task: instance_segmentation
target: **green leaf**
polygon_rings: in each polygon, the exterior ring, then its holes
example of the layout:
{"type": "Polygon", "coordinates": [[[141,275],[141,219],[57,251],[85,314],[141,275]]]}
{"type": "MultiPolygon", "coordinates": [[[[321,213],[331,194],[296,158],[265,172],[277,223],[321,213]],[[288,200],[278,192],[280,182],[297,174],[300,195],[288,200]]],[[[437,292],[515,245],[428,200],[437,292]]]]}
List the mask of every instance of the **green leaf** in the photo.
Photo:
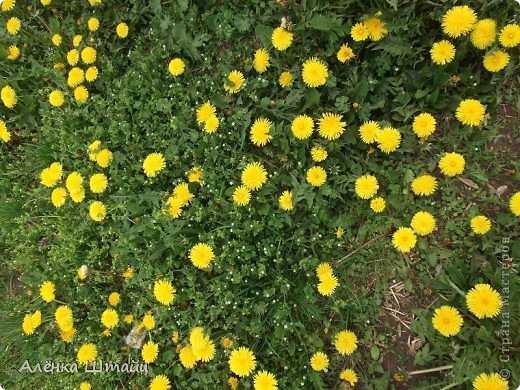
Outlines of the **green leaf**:
{"type": "Polygon", "coordinates": [[[341,28],[341,24],[337,22],[336,18],[331,16],[315,15],[308,23],[308,27],[310,27],[322,31],[328,31],[335,30],[341,28]]]}
{"type": "Polygon", "coordinates": [[[380,355],[380,351],[378,347],[375,345],[373,346],[372,346],[370,350],[370,354],[373,360],[378,360],[380,355]]]}
{"type": "Polygon", "coordinates": [[[308,89],[305,93],[305,103],[303,107],[302,106],[302,111],[303,111],[314,106],[317,106],[320,102],[320,96],[321,96],[320,92],[316,89],[308,89]]]}
{"type": "Polygon", "coordinates": [[[150,7],[152,11],[156,16],[160,15],[160,14],[162,10],[161,0],[150,0],[150,7]]]}

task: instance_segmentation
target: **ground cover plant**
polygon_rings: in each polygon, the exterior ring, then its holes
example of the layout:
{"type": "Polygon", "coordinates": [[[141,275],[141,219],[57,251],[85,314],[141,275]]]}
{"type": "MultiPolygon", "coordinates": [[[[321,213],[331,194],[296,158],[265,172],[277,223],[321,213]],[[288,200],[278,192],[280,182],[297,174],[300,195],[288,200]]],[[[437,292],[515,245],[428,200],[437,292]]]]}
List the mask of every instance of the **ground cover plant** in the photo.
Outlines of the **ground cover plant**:
{"type": "Polygon", "coordinates": [[[520,383],[519,338],[518,219],[520,215],[518,55],[520,6],[514,1],[355,1],[214,1],[4,0],[0,5],[0,164],[0,241],[2,277],[0,383],[5,389],[333,389],[515,389],[520,383]],[[97,361],[114,365],[96,373],[84,371],[97,361]],[[135,369],[121,370],[125,362],[135,369]]]}

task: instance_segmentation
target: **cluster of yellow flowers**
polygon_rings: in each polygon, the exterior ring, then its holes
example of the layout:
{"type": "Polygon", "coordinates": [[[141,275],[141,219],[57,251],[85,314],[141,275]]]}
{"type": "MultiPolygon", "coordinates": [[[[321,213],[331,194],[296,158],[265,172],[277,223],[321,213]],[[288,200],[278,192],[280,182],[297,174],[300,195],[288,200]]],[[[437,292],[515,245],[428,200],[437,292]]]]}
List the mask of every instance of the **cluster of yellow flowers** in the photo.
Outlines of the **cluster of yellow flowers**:
{"type": "MultiPolygon", "coordinates": [[[[72,67],[69,71],[67,81],[69,87],[74,88],[72,93],[75,100],[79,103],[85,103],[89,97],[89,91],[83,84],[84,80],[90,83],[97,79],[98,75],[98,69],[94,64],[97,58],[97,53],[96,49],[90,46],[86,46],[79,52],[79,48],[83,40],[83,35],[75,35],[72,40],[73,48],[68,51],[66,57],[67,63],[72,67]],[[78,66],[80,59],[87,68],[83,69],[78,66]]],[[[8,85],[2,88],[1,94],[2,100],[5,106],[12,109],[17,104],[17,94],[11,86],[8,85]]],[[[17,17],[12,16],[6,23],[6,29],[8,33],[13,36],[17,35],[20,31],[22,26],[22,21],[17,17]]],[[[55,107],[61,107],[65,101],[65,96],[63,91],[56,89],[50,92],[48,98],[50,104],[55,107]]],[[[21,54],[20,48],[14,44],[8,47],[8,53],[7,58],[12,61],[17,60],[21,54]]],[[[116,27],[116,33],[119,38],[126,38],[129,30],[127,23],[119,23],[116,27]]],[[[88,30],[92,33],[97,31],[100,26],[100,21],[95,17],[90,17],[87,22],[88,30]]],[[[7,12],[12,11],[16,4],[16,0],[7,0],[1,3],[2,11],[7,12]]],[[[63,43],[63,37],[56,32],[51,39],[53,45],[58,47],[63,43]]],[[[64,63],[55,63],[53,69],[60,70],[66,69],[64,63]]],[[[101,0],[89,0],[90,4],[94,6],[101,4],[101,0]]],[[[48,6],[52,0],[41,0],[42,6],[48,6]]],[[[90,36],[88,40],[91,43],[95,41],[94,37],[90,36]]]]}
{"type": "MultiPolygon", "coordinates": [[[[469,34],[472,45],[481,50],[491,47],[496,42],[496,22],[490,19],[478,21],[475,12],[466,6],[455,6],[444,15],[442,27],[445,34],[455,38],[469,34]]],[[[67,82],[77,103],[86,103],[90,93],[83,83],[96,81],[99,71],[95,64],[98,58],[96,48],[87,45],[81,48],[83,37],[75,34],[66,57],[68,66],[67,82]],[[86,69],[77,66],[81,60],[86,69]]],[[[64,177],[62,163],[54,162],[40,172],[40,183],[52,189],[51,202],[57,208],[63,207],[68,194],[74,203],[81,203],[85,197],[84,178],[76,170],[64,177]]],[[[297,140],[307,140],[316,132],[325,142],[339,139],[346,130],[347,124],[341,114],[326,111],[318,118],[301,113],[291,121],[291,132],[297,140]]],[[[434,215],[427,211],[418,211],[411,217],[409,227],[399,227],[392,235],[392,245],[403,254],[409,252],[416,246],[417,236],[426,236],[435,231],[437,225],[434,215]]],[[[196,327],[191,330],[188,343],[178,346],[179,359],[183,367],[191,369],[199,362],[209,362],[215,358],[216,345],[204,328],[196,327]]],[[[398,151],[403,135],[399,129],[370,120],[362,124],[357,131],[365,144],[374,144],[386,155],[398,151]]],[[[239,207],[250,204],[253,192],[261,189],[268,181],[268,173],[261,161],[251,161],[241,170],[240,184],[233,189],[232,200],[239,207]]],[[[498,316],[502,306],[499,293],[487,284],[478,284],[466,294],[467,309],[479,319],[498,316]]],[[[55,299],[55,285],[49,280],[40,285],[40,297],[45,303],[57,302],[54,319],[62,340],[70,343],[75,333],[73,309],[55,299]]],[[[190,183],[203,184],[201,167],[195,166],[187,174],[188,180],[177,184],[166,201],[171,218],[179,218],[195,197],[190,183]]],[[[245,346],[229,351],[228,365],[234,376],[228,382],[233,389],[238,385],[238,378],[248,377],[255,372],[258,365],[253,351],[245,346]]],[[[354,191],[357,197],[370,202],[370,208],[376,213],[382,213],[387,207],[385,198],[376,196],[381,187],[375,175],[365,174],[356,179],[354,191]]],[[[369,40],[380,41],[389,33],[379,13],[351,26],[350,35],[354,42],[369,40]]],[[[311,56],[302,63],[301,79],[308,88],[323,87],[329,79],[330,71],[325,60],[311,56]]],[[[434,311],[433,328],[446,337],[458,334],[463,324],[463,318],[455,307],[442,306],[434,311]]],[[[457,108],[454,116],[462,125],[479,126],[485,121],[485,108],[479,100],[464,99],[457,108]]],[[[264,116],[255,119],[249,130],[250,140],[255,147],[264,147],[272,142],[276,124],[264,116]]],[[[195,108],[196,123],[208,134],[215,134],[221,126],[216,107],[210,100],[195,108]]],[[[121,299],[119,292],[111,292],[107,300],[109,306],[103,311],[99,319],[104,328],[102,335],[109,337],[112,330],[121,325],[120,314],[116,309],[121,299]]],[[[318,293],[327,297],[332,296],[340,284],[330,263],[324,262],[316,267],[318,293]]],[[[189,249],[188,258],[196,269],[207,270],[216,259],[213,246],[199,241],[189,249]]],[[[437,165],[444,176],[453,177],[464,172],[466,160],[460,153],[446,152],[437,165]]],[[[422,141],[435,133],[437,122],[433,114],[422,112],[415,116],[411,125],[413,131],[422,141]]],[[[156,279],[153,285],[153,296],[160,305],[169,306],[175,301],[177,291],[168,279],[156,279]]],[[[289,22],[272,30],[271,41],[275,50],[284,52],[292,46],[295,38],[289,22]]],[[[334,345],[339,355],[351,355],[357,348],[357,337],[352,331],[344,330],[334,335],[334,345]]],[[[425,173],[415,178],[410,185],[415,196],[432,196],[437,189],[437,178],[425,173]]],[[[442,66],[455,58],[455,46],[447,40],[434,43],[431,52],[432,61],[442,66]]],[[[141,164],[147,178],[154,178],[167,167],[164,154],[155,152],[148,155],[141,164]]],[[[101,148],[101,141],[97,140],[88,146],[89,159],[102,168],[109,167],[114,156],[110,150],[101,148]]],[[[506,67],[510,56],[503,50],[495,50],[484,57],[484,68],[496,73],[506,67]]],[[[503,48],[512,48],[520,44],[520,26],[511,23],[501,30],[498,39],[503,48]]],[[[247,87],[244,74],[236,69],[227,74],[223,89],[232,96],[247,87]]],[[[276,390],[278,385],[275,375],[265,370],[258,370],[252,379],[255,390],[276,390]]],[[[253,68],[261,75],[271,67],[271,57],[267,48],[258,48],[253,55],[253,68]]],[[[327,182],[327,171],[318,164],[306,170],[306,183],[319,188],[327,182]]],[[[21,329],[31,336],[42,323],[42,312],[37,310],[24,316],[21,329]]],[[[98,352],[95,343],[85,343],[77,350],[77,360],[81,364],[95,361],[98,352]]],[[[103,173],[94,173],[88,181],[91,194],[103,194],[108,186],[108,177],[103,173]]],[[[141,347],[141,357],[145,363],[154,363],[159,355],[159,344],[150,339],[141,347]]],[[[491,221],[485,215],[477,215],[468,223],[475,234],[486,234],[491,228],[491,221]]],[[[157,327],[151,310],[135,323],[135,334],[142,334],[157,327]]],[[[329,365],[329,357],[321,350],[310,356],[310,365],[314,371],[326,371],[329,365]]],[[[18,100],[16,92],[10,85],[2,87],[0,97],[5,107],[13,110],[18,100]]],[[[186,62],[176,56],[168,63],[168,71],[173,78],[186,73],[186,62]]],[[[89,212],[92,221],[103,221],[107,213],[105,205],[100,201],[90,203],[89,212]]],[[[285,211],[293,211],[295,203],[292,190],[284,190],[278,198],[279,207],[285,211]]],[[[345,42],[335,54],[339,62],[345,63],[357,57],[352,48],[345,42]]],[[[150,390],[170,389],[170,380],[164,375],[157,375],[150,381],[150,390]]],[[[57,89],[49,92],[48,99],[51,106],[60,107],[65,103],[65,93],[57,89]]],[[[312,160],[317,163],[325,161],[329,155],[325,147],[318,145],[311,148],[312,160]]],[[[11,17],[5,26],[9,35],[18,35],[22,22],[18,17],[11,17]]],[[[503,380],[493,374],[483,374],[475,379],[474,386],[484,388],[488,382],[503,380]]],[[[353,387],[358,380],[356,373],[348,367],[339,376],[353,387]]],[[[288,70],[279,75],[278,82],[285,89],[292,85],[294,77],[288,70]]],[[[520,191],[510,198],[509,207],[516,216],[520,216],[520,191]]],[[[0,139],[7,143],[12,137],[4,121],[0,119],[0,139]]],[[[115,29],[120,39],[128,37],[129,26],[120,22],[115,29]]],[[[92,16],[86,23],[90,32],[98,32],[100,21],[92,16]]],[[[15,61],[21,56],[20,48],[9,46],[8,60],[15,61]]],[[[1,7],[5,12],[13,10],[16,0],[3,0],[1,7]]],[[[52,37],[53,46],[62,46],[63,37],[55,33],[52,37]]],[[[79,281],[87,279],[87,268],[82,266],[78,271],[79,281]]],[[[227,338],[222,341],[224,349],[232,349],[233,341],[227,338]]],[[[129,268],[121,275],[127,280],[133,276],[133,269],[129,268]]],[[[133,314],[126,314],[123,323],[134,324],[133,314]]],[[[97,6],[103,0],[89,0],[90,5],[97,6]]],[[[172,341],[177,343],[180,334],[173,332],[172,341]]],[[[65,69],[65,64],[54,64],[54,69],[65,69]]],[[[41,0],[42,5],[49,5],[52,0],[41,0]]],[[[82,388],[90,388],[89,384],[82,384],[82,388]]],[[[96,41],[90,36],[89,44],[96,41]]],[[[338,238],[343,233],[338,228],[338,238]]]]}
{"type": "MultiPolygon", "coordinates": [[[[497,39],[497,34],[500,43],[503,49],[494,48],[483,57],[483,65],[485,69],[491,72],[498,72],[506,67],[509,62],[510,56],[504,49],[512,49],[520,43],[520,26],[517,24],[509,24],[503,27],[498,35],[497,30],[496,21],[492,19],[485,19],[479,20],[474,10],[467,5],[451,7],[443,16],[442,29],[444,33],[452,38],[458,38],[470,34],[470,40],[473,46],[480,50],[485,50],[493,46],[497,39]]],[[[432,62],[439,65],[444,65],[452,62],[456,54],[456,48],[449,40],[442,40],[434,43],[430,51],[432,62]]]]}
{"type": "MultiPolygon", "coordinates": [[[[40,183],[46,187],[54,188],[51,194],[51,202],[56,208],[60,208],[65,204],[68,194],[73,202],[80,203],[85,199],[85,188],[83,184],[84,179],[80,172],[74,171],[69,173],[65,181],[65,186],[60,186],[56,187],[63,178],[63,167],[61,163],[57,162],[53,162],[50,166],[43,169],[40,173],[40,183]]],[[[92,161],[96,161],[100,167],[105,168],[109,166],[112,159],[112,153],[107,149],[99,150],[101,145],[101,141],[97,140],[88,146],[89,157],[92,161]]],[[[108,179],[104,173],[96,173],[91,175],[89,182],[90,191],[94,194],[102,194],[108,188],[108,179]]],[[[105,218],[106,214],[106,206],[100,201],[93,201],[89,207],[89,214],[92,220],[99,222],[105,218]]]]}
{"type": "MultiPolygon", "coordinates": [[[[469,311],[479,319],[496,317],[500,312],[503,305],[501,299],[499,292],[494,289],[488,284],[478,284],[466,293],[466,304],[469,311]]],[[[453,336],[459,333],[463,323],[463,319],[458,310],[451,306],[444,305],[436,309],[432,321],[433,327],[442,335],[446,337],[453,336]]]]}
{"type": "Polygon", "coordinates": [[[338,278],[334,275],[333,270],[330,264],[325,262],[318,265],[316,269],[316,273],[319,280],[320,281],[317,287],[319,293],[324,296],[331,296],[339,285],[338,278]]]}
{"type": "MultiPolygon", "coordinates": [[[[357,337],[351,330],[344,330],[337,333],[333,338],[336,351],[341,355],[350,355],[357,350],[357,337]]],[[[310,359],[310,365],[314,371],[326,371],[329,365],[329,357],[322,350],[314,353],[310,359]]],[[[340,375],[340,379],[346,381],[350,386],[354,386],[358,379],[354,370],[348,368],[341,371],[340,375]]]]}
{"type": "MultiPolygon", "coordinates": [[[[477,284],[465,294],[466,305],[470,313],[479,319],[490,318],[497,317],[500,313],[503,305],[500,294],[488,284],[477,284]]],[[[458,309],[448,305],[443,305],[436,309],[432,321],[433,328],[445,337],[449,337],[457,335],[461,329],[464,321],[458,309]]],[[[482,373],[475,378],[473,382],[473,386],[475,390],[498,389],[508,389],[507,380],[503,379],[499,374],[495,373],[490,374],[482,373]]]]}
{"type": "Polygon", "coordinates": [[[350,32],[351,36],[354,41],[364,41],[368,39],[375,41],[379,41],[383,38],[388,34],[388,30],[385,26],[386,24],[380,19],[381,13],[379,12],[374,16],[366,19],[353,25],[350,32]]]}

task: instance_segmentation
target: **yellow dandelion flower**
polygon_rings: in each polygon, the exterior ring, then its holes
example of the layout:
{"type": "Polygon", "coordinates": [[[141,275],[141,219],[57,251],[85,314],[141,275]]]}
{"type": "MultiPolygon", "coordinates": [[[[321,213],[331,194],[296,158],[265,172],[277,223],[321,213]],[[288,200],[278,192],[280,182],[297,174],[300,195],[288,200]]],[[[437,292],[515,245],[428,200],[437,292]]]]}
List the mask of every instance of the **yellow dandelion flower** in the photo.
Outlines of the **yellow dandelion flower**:
{"type": "Polygon", "coordinates": [[[281,73],[278,80],[279,85],[283,88],[287,88],[292,85],[293,79],[291,72],[285,71],[281,73]]]}
{"type": "Polygon", "coordinates": [[[500,50],[496,50],[486,55],[483,59],[483,64],[485,69],[491,72],[498,72],[503,69],[508,65],[510,57],[505,51],[500,50]]]}
{"type": "MultiPolygon", "coordinates": [[[[147,313],[143,318],[141,324],[148,330],[152,330],[155,326],[155,320],[154,316],[150,313],[147,313]]],[[[164,298],[169,298],[170,291],[166,290],[168,291],[160,291],[156,294],[153,295],[159,295],[164,298]],[[166,296],[161,295],[166,293],[166,296]]],[[[154,293],[155,293],[155,285],[154,287],[154,293]]],[[[159,289],[161,288],[163,287],[159,287],[159,289]]]]}
{"type": "Polygon", "coordinates": [[[253,162],[248,164],[242,171],[241,178],[242,184],[250,190],[257,190],[261,188],[265,184],[267,180],[267,172],[263,166],[263,165],[257,162],[253,162]]]}
{"type": "Polygon", "coordinates": [[[284,51],[292,45],[293,39],[293,34],[287,30],[282,27],[277,27],[279,28],[274,29],[271,36],[271,40],[273,45],[276,49],[280,51],[284,51]]]}
{"type": "Polygon", "coordinates": [[[374,121],[366,121],[360,126],[359,130],[359,134],[362,141],[367,144],[371,144],[375,142],[376,142],[378,133],[381,129],[378,123],[374,121]]]}
{"type": "Polygon", "coordinates": [[[85,47],[81,52],[81,57],[82,61],[86,64],[89,65],[95,62],[97,57],[97,53],[95,49],[91,47],[85,47]]]}
{"type": "Polygon", "coordinates": [[[156,375],[151,381],[149,385],[149,390],[167,390],[171,389],[170,381],[169,380],[165,375],[156,375]]]}
{"type": "Polygon", "coordinates": [[[326,83],[328,76],[328,69],[326,63],[316,57],[312,57],[304,62],[302,68],[302,77],[305,84],[311,88],[315,88],[323,85],[326,83]]]}
{"type": "Polygon", "coordinates": [[[142,166],[145,173],[147,177],[156,177],[157,173],[164,169],[166,165],[165,160],[163,154],[159,153],[150,153],[145,159],[142,166]]]}
{"type": "Polygon", "coordinates": [[[41,298],[47,303],[48,303],[52,302],[55,298],[55,286],[52,282],[48,281],[46,281],[40,286],[39,290],[41,298]]]}
{"type": "Polygon", "coordinates": [[[231,349],[234,344],[233,340],[230,338],[228,337],[224,337],[221,342],[222,346],[226,349],[231,349]]]}
{"type": "Polygon", "coordinates": [[[520,25],[516,24],[508,24],[502,29],[499,36],[499,40],[502,46],[507,48],[511,48],[517,46],[520,42],[520,25]]]}
{"type": "Polygon", "coordinates": [[[261,48],[257,50],[256,51],[254,55],[253,66],[255,70],[259,73],[264,73],[270,65],[269,59],[270,60],[269,52],[265,49],[261,48]]]}
{"type": "Polygon", "coordinates": [[[54,162],[48,167],[42,170],[40,174],[40,183],[47,187],[54,187],[57,183],[62,177],[62,166],[59,162],[54,162]]]}
{"type": "Polygon", "coordinates": [[[517,192],[513,194],[509,201],[509,207],[512,213],[516,216],[520,216],[520,192],[517,192]]]}
{"type": "Polygon", "coordinates": [[[84,82],[85,76],[84,72],[81,68],[77,67],[73,67],[69,72],[68,74],[68,78],[67,82],[70,88],[71,87],[75,87],[79,85],[84,82]]]}
{"type": "Polygon", "coordinates": [[[11,45],[10,47],[9,45],[7,59],[13,61],[17,60],[19,58],[20,54],[21,53],[19,48],[17,46],[11,45]]]}
{"type": "Polygon", "coordinates": [[[231,390],[236,390],[238,385],[238,379],[234,377],[229,377],[228,382],[229,387],[230,385],[231,390]]]}
{"type": "Polygon", "coordinates": [[[250,201],[251,197],[251,193],[249,189],[245,186],[243,185],[235,188],[235,189],[232,196],[233,198],[234,203],[238,205],[239,206],[243,206],[247,205],[250,201]]]}
{"type": "Polygon", "coordinates": [[[6,125],[4,121],[0,119],[0,139],[5,143],[9,142],[9,141],[11,138],[11,134],[6,125]]]}
{"type": "Polygon", "coordinates": [[[372,41],[380,41],[383,37],[387,35],[388,31],[385,26],[385,22],[376,17],[372,17],[364,21],[364,25],[365,25],[368,31],[369,37],[372,41]]]}
{"type": "Polygon", "coordinates": [[[392,239],[392,243],[395,248],[401,252],[406,253],[415,247],[417,239],[415,233],[411,228],[405,227],[400,227],[393,235],[392,239]]]}
{"type": "Polygon", "coordinates": [[[81,366],[82,365],[87,363],[91,363],[95,361],[97,356],[97,349],[95,344],[90,343],[86,344],[85,344],[80,347],[77,353],[77,359],[81,366]]]}
{"type": "Polygon", "coordinates": [[[274,375],[274,374],[264,370],[258,372],[254,377],[253,381],[254,385],[254,390],[278,390],[278,383],[274,375]]]}
{"type": "Polygon", "coordinates": [[[308,170],[306,175],[306,179],[309,184],[313,186],[318,187],[322,186],[326,182],[327,178],[327,174],[325,170],[321,167],[319,166],[315,166],[313,167],[312,167],[308,170]]]}
{"type": "Polygon", "coordinates": [[[321,280],[326,277],[330,275],[333,275],[333,270],[330,264],[330,263],[325,262],[319,264],[316,269],[316,273],[317,277],[321,280]]]}
{"type": "Polygon", "coordinates": [[[378,180],[375,176],[371,175],[363,175],[356,179],[355,185],[355,189],[356,195],[362,199],[369,199],[373,197],[377,192],[379,188],[378,180]]]}
{"type": "Polygon", "coordinates": [[[21,22],[19,18],[15,17],[12,17],[7,21],[6,26],[7,32],[11,35],[17,35],[21,28],[21,22]]]}
{"type": "Polygon", "coordinates": [[[116,33],[119,38],[123,39],[127,37],[128,36],[129,28],[127,24],[125,23],[119,23],[116,27],[116,33]]]}
{"type": "Polygon", "coordinates": [[[508,390],[509,386],[507,380],[501,377],[501,375],[497,373],[485,374],[487,373],[481,373],[475,378],[473,382],[473,386],[474,390],[508,390]]]}
{"type": "Polygon", "coordinates": [[[460,154],[455,152],[445,153],[440,160],[438,165],[442,173],[448,177],[452,177],[463,173],[465,165],[465,161],[464,157],[460,154]]]}
{"type": "Polygon", "coordinates": [[[56,46],[60,46],[62,42],[62,38],[60,34],[54,34],[51,39],[52,43],[56,46]]]}
{"type": "Polygon", "coordinates": [[[323,371],[327,369],[329,364],[329,360],[326,354],[322,352],[317,352],[312,355],[310,362],[311,366],[314,371],[323,371]]]}
{"type": "Polygon", "coordinates": [[[328,113],[323,113],[319,121],[318,133],[322,137],[328,140],[336,140],[342,135],[345,130],[346,123],[342,121],[342,115],[338,114],[328,113]]]}
{"type": "Polygon", "coordinates": [[[435,330],[436,330],[442,335],[446,337],[453,336],[459,333],[463,323],[463,319],[458,310],[450,306],[445,305],[435,309],[434,315],[432,319],[432,324],[435,330]]]}
{"type": "Polygon", "coordinates": [[[421,236],[425,236],[433,232],[436,226],[436,222],[434,216],[430,213],[421,211],[416,213],[415,213],[411,220],[410,226],[414,231],[417,234],[421,236]]]}
{"type": "Polygon", "coordinates": [[[293,210],[293,195],[291,191],[284,191],[280,197],[279,198],[279,204],[281,209],[285,211],[288,211],[293,210]]]}
{"type": "Polygon", "coordinates": [[[88,67],[85,73],[85,80],[88,82],[92,82],[96,80],[99,72],[97,67],[95,66],[92,66],[88,67]]]}
{"type": "Polygon", "coordinates": [[[345,381],[351,385],[353,387],[358,380],[358,378],[355,372],[351,369],[344,369],[340,374],[340,379],[345,381]]]}
{"type": "Polygon", "coordinates": [[[386,207],[386,201],[381,197],[375,197],[377,198],[373,198],[370,203],[370,208],[376,213],[380,213],[384,211],[386,207]]]}
{"type": "Polygon", "coordinates": [[[311,149],[311,156],[313,161],[317,162],[321,162],[325,160],[328,156],[327,150],[324,148],[320,146],[316,146],[311,149]]]}
{"type": "Polygon", "coordinates": [[[380,150],[385,153],[388,154],[395,151],[399,148],[401,141],[401,133],[396,129],[392,127],[386,127],[377,133],[377,137],[376,141],[380,150]]]}
{"type": "Polygon", "coordinates": [[[16,92],[11,86],[7,85],[0,90],[0,98],[5,107],[12,109],[14,108],[18,100],[18,98],[16,92]]]}
{"type": "Polygon", "coordinates": [[[56,309],[55,314],[55,319],[57,324],[61,331],[65,332],[70,331],[73,327],[74,320],[73,317],[73,312],[68,306],[62,305],[56,309]]]}
{"type": "Polygon", "coordinates": [[[134,272],[132,267],[129,267],[123,272],[122,277],[126,280],[130,279],[134,276],[134,272]]]}
{"type": "Polygon", "coordinates": [[[185,65],[184,61],[180,58],[173,58],[169,63],[168,69],[171,75],[175,77],[180,75],[184,73],[185,69],[185,65]]]}
{"type": "Polygon", "coordinates": [[[412,129],[417,136],[423,138],[427,137],[432,134],[435,130],[436,124],[436,120],[431,114],[427,113],[422,113],[414,117],[412,129]]]}
{"type": "Polygon", "coordinates": [[[82,41],[83,38],[82,35],[75,35],[73,38],[73,45],[74,47],[78,47],[82,41]]]}
{"type": "Polygon", "coordinates": [[[77,49],[73,49],[69,51],[66,56],[68,64],[72,66],[76,65],[78,63],[80,56],[80,55],[77,49]]]}
{"type": "Polygon", "coordinates": [[[435,191],[437,187],[437,182],[436,178],[430,175],[421,175],[413,180],[411,186],[413,191],[415,195],[422,196],[427,196],[432,195],[435,191]]]}
{"type": "Polygon", "coordinates": [[[119,319],[118,315],[116,311],[112,309],[105,309],[101,316],[101,320],[102,324],[108,329],[111,329],[118,325],[119,319]]]}
{"type": "Polygon", "coordinates": [[[116,292],[113,292],[109,295],[108,300],[109,304],[114,307],[117,306],[120,301],[120,294],[116,292]]]}
{"type": "Polygon", "coordinates": [[[488,284],[476,284],[466,295],[466,304],[470,312],[480,319],[487,318],[491,318],[497,316],[500,312],[503,304],[499,293],[488,284]]]}
{"type": "Polygon", "coordinates": [[[155,281],[154,286],[154,295],[157,301],[162,304],[167,306],[171,304],[175,298],[176,289],[172,285],[169,281],[163,279],[155,281]]]}
{"type": "Polygon", "coordinates": [[[96,161],[99,166],[103,168],[107,168],[110,164],[113,158],[113,155],[111,151],[107,149],[102,150],[96,154],[96,161]]]}
{"type": "Polygon", "coordinates": [[[348,46],[348,44],[342,44],[339,50],[336,55],[337,59],[342,63],[343,63],[350,61],[353,57],[354,59],[355,55],[351,47],[348,46]]]}
{"type": "Polygon", "coordinates": [[[194,266],[200,269],[204,269],[208,268],[210,264],[215,258],[214,254],[213,249],[209,244],[203,243],[198,243],[190,249],[189,256],[191,261],[194,266]]]}
{"type": "Polygon", "coordinates": [[[103,221],[106,215],[106,208],[102,202],[98,201],[95,201],[90,204],[89,209],[89,214],[92,220],[99,222],[103,221]]]}
{"type": "Polygon", "coordinates": [[[89,30],[93,32],[97,31],[99,27],[100,23],[98,19],[94,17],[92,17],[88,19],[87,25],[89,30]]]}
{"type": "Polygon", "coordinates": [[[64,187],[58,187],[53,190],[51,194],[51,201],[54,207],[58,208],[62,207],[65,204],[67,193],[64,187]]]}
{"type": "Polygon", "coordinates": [[[486,234],[491,228],[491,221],[486,217],[482,215],[478,215],[471,219],[471,220],[470,224],[472,229],[475,234],[481,234],[479,235],[486,234]]]}
{"type": "Polygon", "coordinates": [[[196,118],[197,122],[199,125],[205,122],[212,117],[214,117],[216,113],[216,109],[214,105],[210,102],[208,101],[197,108],[196,113],[196,118]]]}
{"type": "Polygon", "coordinates": [[[357,337],[352,331],[348,330],[343,330],[345,331],[341,331],[335,335],[335,340],[334,344],[338,352],[342,355],[351,355],[357,348],[357,337]]]}
{"type": "Polygon", "coordinates": [[[61,107],[64,103],[64,96],[62,92],[58,90],[53,90],[49,95],[49,102],[52,106],[57,107],[61,107]]]}
{"type": "Polygon", "coordinates": [[[456,52],[455,46],[450,42],[446,40],[442,40],[434,43],[430,51],[431,58],[433,63],[439,65],[444,65],[450,63],[454,59],[456,52]]]}
{"type": "Polygon", "coordinates": [[[254,145],[260,147],[264,146],[271,141],[272,137],[269,133],[272,126],[272,122],[265,118],[260,118],[255,121],[251,127],[250,132],[250,138],[254,145]]]}
{"type": "Polygon", "coordinates": [[[353,40],[357,42],[366,40],[369,36],[369,31],[367,27],[363,22],[359,22],[352,26],[350,33],[351,36],[353,40]]]}
{"type": "Polygon", "coordinates": [[[179,357],[182,365],[186,368],[193,368],[196,364],[196,358],[190,346],[185,346],[180,350],[179,357]]]}
{"type": "Polygon", "coordinates": [[[250,375],[256,366],[256,360],[254,355],[252,351],[245,347],[241,347],[234,350],[231,353],[228,361],[231,372],[240,377],[246,377],[250,375]]]}
{"type": "Polygon", "coordinates": [[[442,28],[443,32],[451,37],[456,38],[470,33],[473,29],[477,20],[477,16],[474,10],[469,7],[464,5],[465,6],[455,6],[451,8],[444,14],[442,24],[442,28]]]}
{"type": "Polygon", "coordinates": [[[339,283],[337,277],[331,273],[332,274],[327,274],[323,275],[320,279],[320,283],[317,286],[318,291],[321,295],[326,296],[330,296],[334,294],[335,290],[339,285],[339,283]]]}
{"type": "Polygon", "coordinates": [[[148,342],[144,344],[141,351],[141,355],[144,362],[148,364],[154,362],[157,358],[159,349],[157,344],[151,341],[148,341],[148,342]]]}
{"type": "Polygon", "coordinates": [[[292,122],[291,126],[291,130],[293,134],[296,138],[301,140],[306,139],[310,137],[313,131],[314,125],[312,118],[306,115],[298,115],[292,122]]]}
{"type": "Polygon", "coordinates": [[[76,87],[73,92],[75,100],[80,103],[85,103],[87,100],[89,96],[89,93],[86,87],[82,85],[81,85],[77,87],[76,87]]]}
{"type": "Polygon", "coordinates": [[[204,131],[207,133],[211,134],[217,131],[219,126],[219,120],[217,116],[215,115],[210,117],[206,120],[206,121],[204,125],[204,131]]]}
{"type": "Polygon", "coordinates": [[[93,175],[92,175],[89,182],[90,188],[93,193],[98,193],[96,194],[102,193],[105,191],[108,185],[108,181],[106,176],[102,173],[98,173],[93,175]]]}
{"type": "Polygon", "coordinates": [[[61,331],[60,333],[60,337],[64,342],[68,343],[72,343],[74,335],[76,334],[76,329],[72,328],[66,331],[61,331]]]}
{"type": "Polygon", "coordinates": [[[228,92],[232,94],[237,93],[240,89],[245,80],[244,77],[243,73],[237,70],[234,70],[230,72],[230,73],[227,77],[226,82],[224,85],[224,89],[228,92]]]}
{"type": "Polygon", "coordinates": [[[16,0],[4,0],[1,4],[1,10],[4,12],[10,11],[14,9],[16,2],[16,0]]]}
{"type": "Polygon", "coordinates": [[[490,46],[495,42],[496,38],[496,22],[492,19],[484,19],[477,22],[470,36],[471,43],[477,48],[482,50],[490,46]]]}

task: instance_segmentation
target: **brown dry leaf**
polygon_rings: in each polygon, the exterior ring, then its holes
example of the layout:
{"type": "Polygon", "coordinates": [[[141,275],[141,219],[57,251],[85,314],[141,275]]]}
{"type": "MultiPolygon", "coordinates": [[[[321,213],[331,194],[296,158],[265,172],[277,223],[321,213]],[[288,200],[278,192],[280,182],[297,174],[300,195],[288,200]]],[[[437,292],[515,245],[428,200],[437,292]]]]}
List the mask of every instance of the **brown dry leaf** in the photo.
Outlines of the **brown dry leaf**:
{"type": "Polygon", "coordinates": [[[458,177],[456,178],[467,186],[474,189],[479,189],[479,186],[474,182],[472,180],[461,177],[458,177]]]}
{"type": "Polygon", "coordinates": [[[507,191],[508,187],[507,185],[503,185],[499,187],[496,190],[497,195],[500,197],[507,191]]]}

